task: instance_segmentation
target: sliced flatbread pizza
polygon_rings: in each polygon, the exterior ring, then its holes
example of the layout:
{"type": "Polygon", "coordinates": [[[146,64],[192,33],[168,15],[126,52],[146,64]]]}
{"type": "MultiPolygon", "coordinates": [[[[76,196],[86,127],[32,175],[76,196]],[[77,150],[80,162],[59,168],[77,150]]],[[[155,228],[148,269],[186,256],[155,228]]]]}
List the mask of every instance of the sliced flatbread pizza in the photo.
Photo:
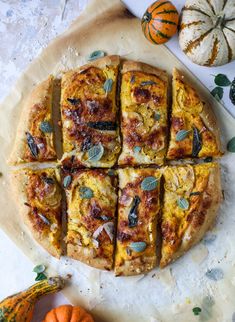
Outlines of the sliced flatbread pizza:
{"type": "Polygon", "coordinates": [[[66,240],[67,244],[67,255],[72,258],[80,261],[97,268],[107,270],[111,270],[113,266],[113,261],[114,243],[115,239],[114,235],[115,225],[115,217],[117,198],[116,188],[117,184],[117,178],[111,171],[110,175],[104,170],[79,170],[71,174],[65,172],[63,182],[66,190],[67,202],[68,223],[67,236],[66,240]]]}
{"type": "Polygon", "coordinates": [[[115,275],[135,275],[145,273],[154,268],[157,264],[157,253],[156,249],[157,237],[157,223],[159,219],[160,211],[160,200],[159,202],[161,172],[160,170],[145,168],[147,169],[127,169],[118,169],[119,177],[119,189],[118,212],[117,237],[115,260],[115,275]]]}
{"type": "Polygon", "coordinates": [[[123,141],[122,152],[118,161],[118,165],[130,165],[153,164],[162,165],[166,154],[167,134],[167,109],[168,101],[167,97],[168,85],[168,78],[166,72],[141,62],[127,61],[123,65],[122,72],[121,95],[121,130],[123,141]]]}
{"type": "Polygon", "coordinates": [[[59,181],[60,180],[58,170],[49,168],[38,170],[29,169],[24,168],[24,169],[17,170],[12,173],[12,184],[15,194],[15,198],[18,202],[20,215],[21,215],[36,241],[46,250],[52,255],[59,258],[62,253],[61,243],[62,231],[62,209],[61,204],[62,196],[59,181]]]}
{"type": "Polygon", "coordinates": [[[9,163],[14,165],[24,163],[37,161],[41,162],[55,160],[56,158],[56,152],[54,146],[54,138],[52,122],[52,106],[53,84],[53,78],[51,75],[49,78],[35,87],[28,98],[22,112],[17,131],[16,138],[13,150],[9,160],[9,163]]]}
{"type": "Polygon", "coordinates": [[[219,129],[215,116],[211,107],[202,101],[196,90],[185,80],[183,75],[176,69],[173,70],[173,102],[171,120],[170,139],[169,148],[167,154],[167,158],[171,160],[173,159],[190,158],[218,157],[222,155],[221,149],[219,129]]]}
{"type": "Polygon", "coordinates": [[[168,167],[164,173],[164,178],[165,182],[164,187],[164,201],[162,211],[162,250],[160,266],[162,268],[182,255],[194,245],[200,241],[208,230],[213,225],[221,200],[220,169],[218,163],[206,163],[204,164],[168,167]]]}
{"type": "Polygon", "coordinates": [[[62,76],[61,103],[63,146],[64,154],[62,158],[63,165],[74,167],[111,167],[116,163],[118,155],[120,151],[120,142],[118,126],[118,113],[116,92],[117,92],[118,75],[120,59],[119,56],[108,56],[97,60],[78,69],[67,72],[62,76]]]}

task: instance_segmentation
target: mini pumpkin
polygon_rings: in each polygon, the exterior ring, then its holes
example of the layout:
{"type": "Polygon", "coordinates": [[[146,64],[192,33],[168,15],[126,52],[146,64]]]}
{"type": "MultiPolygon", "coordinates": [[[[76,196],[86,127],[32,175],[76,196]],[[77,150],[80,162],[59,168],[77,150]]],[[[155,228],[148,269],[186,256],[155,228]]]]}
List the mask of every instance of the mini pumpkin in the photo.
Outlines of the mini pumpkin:
{"type": "Polygon", "coordinates": [[[49,312],[47,314],[45,317],[43,322],[94,322],[93,317],[82,308],[78,306],[66,305],[62,305],[56,308],[55,308],[49,312]]]}
{"type": "Polygon", "coordinates": [[[142,26],[143,32],[146,38],[151,42],[155,44],[162,44],[166,42],[177,32],[177,28],[179,20],[179,16],[177,11],[174,5],[169,1],[162,0],[158,0],[148,7],[148,8],[143,16],[142,21],[142,26]]]}
{"type": "Polygon", "coordinates": [[[180,47],[193,62],[200,65],[209,66],[217,66],[225,64],[235,59],[235,0],[200,0],[202,1],[194,0],[187,0],[182,11],[182,17],[180,27],[179,39],[180,47]]]}

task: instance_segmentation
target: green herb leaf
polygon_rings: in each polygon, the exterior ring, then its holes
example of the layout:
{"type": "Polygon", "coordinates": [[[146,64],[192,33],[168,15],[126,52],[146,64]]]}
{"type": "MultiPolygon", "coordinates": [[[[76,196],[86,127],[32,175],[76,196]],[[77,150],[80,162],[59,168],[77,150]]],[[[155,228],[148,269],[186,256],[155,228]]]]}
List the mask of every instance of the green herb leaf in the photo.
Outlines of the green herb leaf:
{"type": "Polygon", "coordinates": [[[176,137],[176,141],[178,142],[183,140],[188,136],[191,131],[192,130],[179,130],[181,131],[177,132],[176,137]]]}
{"type": "Polygon", "coordinates": [[[206,157],[204,160],[205,163],[208,163],[213,161],[213,157],[206,157]]]}
{"type": "Polygon", "coordinates": [[[42,121],[40,124],[40,130],[44,133],[49,133],[53,132],[53,129],[51,125],[48,121],[42,121]]]}
{"type": "Polygon", "coordinates": [[[98,122],[88,122],[87,125],[88,127],[99,130],[108,131],[112,131],[116,130],[117,126],[117,123],[109,121],[100,121],[98,122]]]}
{"type": "Polygon", "coordinates": [[[108,170],[108,175],[111,176],[115,176],[116,172],[115,174],[115,170],[111,169],[108,170]]]}
{"type": "Polygon", "coordinates": [[[209,270],[208,270],[205,275],[210,279],[214,281],[218,281],[222,279],[223,279],[224,275],[223,270],[219,268],[214,268],[209,270]]]}
{"type": "Polygon", "coordinates": [[[141,252],[145,250],[147,246],[146,242],[134,242],[130,243],[129,247],[135,252],[141,252]]]}
{"type": "Polygon", "coordinates": [[[133,201],[132,206],[128,215],[128,226],[131,227],[131,228],[136,226],[138,222],[138,205],[139,205],[141,201],[139,197],[140,196],[135,196],[133,201]]]}
{"type": "Polygon", "coordinates": [[[105,84],[104,82],[103,88],[106,94],[109,92],[111,92],[113,84],[113,80],[110,78],[108,79],[106,79],[105,84]]]}
{"type": "Polygon", "coordinates": [[[47,225],[50,226],[51,224],[51,223],[47,218],[46,216],[40,213],[38,213],[38,215],[43,222],[47,225]]]}
{"type": "Polygon", "coordinates": [[[72,181],[72,176],[70,175],[68,175],[64,177],[63,182],[63,186],[64,188],[68,188],[72,181]]]}
{"type": "Polygon", "coordinates": [[[83,186],[85,187],[80,187],[79,192],[81,198],[84,199],[91,199],[94,195],[93,190],[88,187],[87,187],[83,186]]]}
{"type": "Polygon", "coordinates": [[[39,281],[47,279],[47,277],[44,273],[41,273],[37,274],[37,275],[35,279],[35,281],[39,281]]]}
{"type": "Polygon", "coordinates": [[[139,146],[135,146],[133,149],[134,153],[139,153],[141,151],[141,147],[139,146]]]}
{"type": "Polygon", "coordinates": [[[192,157],[197,157],[198,155],[198,154],[202,148],[202,141],[201,136],[199,130],[195,127],[193,127],[193,142],[192,153],[192,157]]]}
{"type": "Polygon", "coordinates": [[[158,121],[161,119],[161,114],[159,112],[155,112],[154,117],[155,120],[158,121]]]}
{"type": "Polygon", "coordinates": [[[216,85],[224,87],[229,86],[231,83],[227,76],[223,74],[218,74],[217,76],[216,74],[214,81],[216,85]]]}
{"type": "Polygon", "coordinates": [[[145,191],[150,191],[156,189],[158,185],[158,180],[157,178],[153,176],[148,176],[150,177],[146,177],[141,183],[141,189],[145,191]]]}
{"type": "Polygon", "coordinates": [[[235,137],[234,137],[228,142],[227,146],[227,150],[230,152],[235,153],[235,137]]]}
{"type": "Polygon", "coordinates": [[[201,312],[202,311],[200,307],[194,307],[192,310],[195,316],[198,316],[201,312]]]}
{"type": "Polygon", "coordinates": [[[233,105],[235,105],[235,77],[231,85],[230,90],[229,97],[233,105]]]}
{"type": "Polygon", "coordinates": [[[36,144],[33,136],[28,132],[26,132],[26,135],[28,146],[32,155],[36,158],[37,158],[38,154],[39,150],[38,152],[38,148],[36,144]]]}
{"type": "Polygon", "coordinates": [[[141,86],[145,86],[158,84],[156,82],[149,80],[151,81],[144,81],[140,83],[141,86]]]}
{"type": "Polygon", "coordinates": [[[201,194],[201,192],[197,191],[196,192],[192,192],[191,191],[190,196],[197,196],[201,194]]]}
{"type": "Polygon", "coordinates": [[[211,92],[212,95],[219,101],[223,98],[224,90],[222,87],[215,87],[211,92]]]}
{"type": "Polygon", "coordinates": [[[40,265],[35,266],[33,270],[33,272],[38,273],[36,274],[43,273],[46,269],[45,265],[40,264],[40,265]]]}
{"type": "Polygon", "coordinates": [[[182,209],[184,210],[188,210],[189,206],[189,202],[185,199],[186,198],[180,197],[177,201],[178,206],[182,209]]]}
{"type": "Polygon", "coordinates": [[[67,98],[67,101],[71,104],[75,106],[81,103],[81,100],[78,98],[67,98]]]}
{"type": "Polygon", "coordinates": [[[100,143],[97,145],[95,145],[88,150],[88,161],[95,162],[95,161],[99,161],[102,157],[104,153],[104,148],[102,144],[100,143]]]}
{"type": "Polygon", "coordinates": [[[105,52],[100,50],[97,50],[93,52],[88,56],[88,61],[92,61],[105,56],[105,52]]]}
{"type": "Polygon", "coordinates": [[[51,185],[55,183],[54,179],[51,177],[43,176],[41,177],[43,181],[47,184],[51,185]]]}

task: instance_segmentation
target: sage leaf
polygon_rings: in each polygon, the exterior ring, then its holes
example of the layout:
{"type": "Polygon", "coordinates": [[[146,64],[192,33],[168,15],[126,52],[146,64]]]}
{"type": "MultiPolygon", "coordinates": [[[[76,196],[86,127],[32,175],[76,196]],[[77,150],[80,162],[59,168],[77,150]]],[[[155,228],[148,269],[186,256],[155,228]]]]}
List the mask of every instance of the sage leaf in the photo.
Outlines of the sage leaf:
{"type": "Polygon", "coordinates": [[[38,215],[43,222],[47,225],[50,226],[51,224],[51,222],[46,218],[48,217],[44,217],[46,216],[40,213],[38,213],[38,215]]]}
{"type": "Polygon", "coordinates": [[[98,130],[108,131],[112,131],[116,130],[117,126],[118,125],[114,122],[110,121],[101,121],[97,122],[88,122],[87,125],[88,127],[98,130]]]}
{"type": "Polygon", "coordinates": [[[109,92],[111,92],[113,84],[113,80],[110,78],[108,79],[106,79],[105,84],[104,82],[103,88],[106,94],[109,92]]]}
{"type": "Polygon", "coordinates": [[[104,148],[102,144],[100,143],[97,145],[95,145],[88,150],[88,161],[95,162],[95,161],[99,161],[102,157],[104,153],[104,148]]]}
{"type": "Polygon", "coordinates": [[[28,146],[32,155],[36,158],[37,158],[38,154],[39,150],[38,152],[38,148],[32,135],[28,132],[26,132],[26,135],[28,146]]]}
{"type": "Polygon", "coordinates": [[[196,316],[200,315],[201,311],[202,311],[200,307],[194,307],[192,310],[195,316],[196,316]]]}
{"type": "Polygon", "coordinates": [[[47,277],[44,273],[41,273],[37,274],[37,275],[35,279],[35,281],[39,281],[47,279],[47,277]]]}
{"type": "Polygon", "coordinates": [[[111,169],[109,169],[107,174],[110,176],[115,176],[116,175],[115,170],[111,169]]]}
{"type": "Polygon", "coordinates": [[[201,194],[201,192],[197,191],[193,192],[192,193],[191,191],[190,196],[197,196],[201,194]]]}
{"type": "Polygon", "coordinates": [[[155,120],[158,121],[161,119],[161,114],[159,112],[155,112],[154,117],[155,120]]]}
{"type": "Polygon", "coordinates": [[[105,52],[101,50],[97,50],[93,52],[88,56],[87,60],[90,61],[97,60],[95,59],[101,58],[105,56],[105,52]]]}
{"type": "Polygon", "coordinates": [[[216,101],[220,101],[223,97],[224,93],[224,89],[221,87],[215,87],[211,92],[211,94],[218,100],[216,101]]]}
{"type": "Polygon", "coordinates": [[[33,270],[33,272],[38,273],[36,274],[43,273],[46,269],[45,265],[40,264],[40,265],[35,266],[33,270]]]}
{"type": "Polygon", "coordinates": [[[157,178],[153,176],[149,176],[144,179],[143,180],[141,183],[141,189],[145,191],[150,191],[156,189],[158,184],[158,180],[157,178]]]}
{"type": "Polygon", "coordinates": [[[145,242],[139,241],[141,242],[134,242],[130,243],[129,247],[135,252],[142,252],[146,249],[147,245],[146,242],[145,242]]]}
{"type": "Polygon", "coordinates": [[[68,188],[72,181],[72,176],[70,175],[68,175],[64,177],[63,182],[63,186],[64,188],[68,188]]]}
{"type": "Polygon", "coordinates": [[[73,105],[77,105],[81,103],[81,100],[78,98],[67,98],[67,101],[73,105]]]}
{"type": "Polygon", "coordinates": [[[225,87],[230,85],[231,83],[231,82],[226,75],[222,74],[218,74],[217,76],[216,74],[214,81],[217,86],[220,86],[225,87]]]}
{"type": "Polygon", "coordinates": [[[214,268],[209,270],[208,270],[205,275],[210,279],[214,281],[218,281],[222,279],[223,279],[224,275],[223,270],[219,268],[214,268]]]}
{"type": "Polygon", "coordinates": [[[179,130],[181,131],[177,132],[176,136],[176,140],[177,142],[182,141],[188,136],[191,131],[192,130],[179,130]]]}
{"type": "Polygon", "coordinates": [[[154,85],[157,84],[155,81],[150,81],[152,80],[148,81],[143,81],[139,84],[142,86],[154,85]]]}
{"type": "Polygon", "coordinates": [[[195,127],[193,127],[193,142],[192,153],[192,157],[197,157],[198,155],[198,154],[202,148],[202,141],[201,136],[199,130],[195,127]]]}
{"type": "Polygon", "coordinates": [[[189,202],[185,199],[186,198],[180,197],[177,201],[178,206],[183,210],[188,210],[189,206],[189,202]]]}
{"type": "Polygon", "coordinates": [[[229,97],[233,105],[235,105],[235,77],[231,85],[230,90],[229,97]]]}
{"type": "Polygon", "coordinates": [[[128,215],[128,226],[132,228],[133,227],[135,227],[138,223],[138,205],[139,205],[141,201],[139,197],[137,196],[135,196],[133,202],[132,206],[128,215]]]}
{"type": "Polygon", "coordinates": [[[204,160],[205,163],[208,163],[213,161],[213,157],[206,157],[204,160]]]}
{"type": "Polygon", "coordinates": [[[40,130],[44,133],[49,133],[53,132],[53,129],[49,121],[42,121],[40,124],[40,130]]]}
{"type": "Polygon", "coordinates": [[[227,150],[232,153],[235,153],[235,137],[234,137],[228,142],[227,146],[227,150]]]}
{"type": "Polygon", "coordinates": [[[87,187],[83,186],[85,187],[80,187],[79,192],[80,197],[83,199],[91,199],[94,195],[93,190],[88,187],[87,187]]]}
{"type": "Polygon", "coordinates": [[[141,147],[139,146],[135,146],[133,149],[134,153],[139,153],[141,151],[141,147]]]}
{"type": "Polygon", "coordinates": [[[47,184],[51,185],[55,183],[54,179],[52,177],[42,176],[42,180],[47,184]]]}

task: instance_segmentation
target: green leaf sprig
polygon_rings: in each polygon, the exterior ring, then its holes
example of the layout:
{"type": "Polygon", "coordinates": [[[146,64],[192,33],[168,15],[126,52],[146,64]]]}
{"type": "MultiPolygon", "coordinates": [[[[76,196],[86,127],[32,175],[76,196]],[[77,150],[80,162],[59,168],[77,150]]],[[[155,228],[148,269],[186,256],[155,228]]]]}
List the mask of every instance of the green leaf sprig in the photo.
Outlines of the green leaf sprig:
{"type": "Polygon", "coordinates": [[[47,277],[44,272],[45,272],[46,268],[45,265],[41,264],[36,266],[35,266],[33,270],[33,273],[34,271],[37,275],[35,279],[35,281],[39,281],[47,279],[47,277]]]}
{"type": "Polygon", "coordinates": [[[222,87],[229,87],[230,85],[229,98],[233,105],[235,105],[235,79],[231,82],[228,77],[224,74],[218,74],[214,76],[214,82],[217,86],[211,91],[211,94],[218,100],[216,101],[221,101],[224,95],[224,88],[222,87]]]}

